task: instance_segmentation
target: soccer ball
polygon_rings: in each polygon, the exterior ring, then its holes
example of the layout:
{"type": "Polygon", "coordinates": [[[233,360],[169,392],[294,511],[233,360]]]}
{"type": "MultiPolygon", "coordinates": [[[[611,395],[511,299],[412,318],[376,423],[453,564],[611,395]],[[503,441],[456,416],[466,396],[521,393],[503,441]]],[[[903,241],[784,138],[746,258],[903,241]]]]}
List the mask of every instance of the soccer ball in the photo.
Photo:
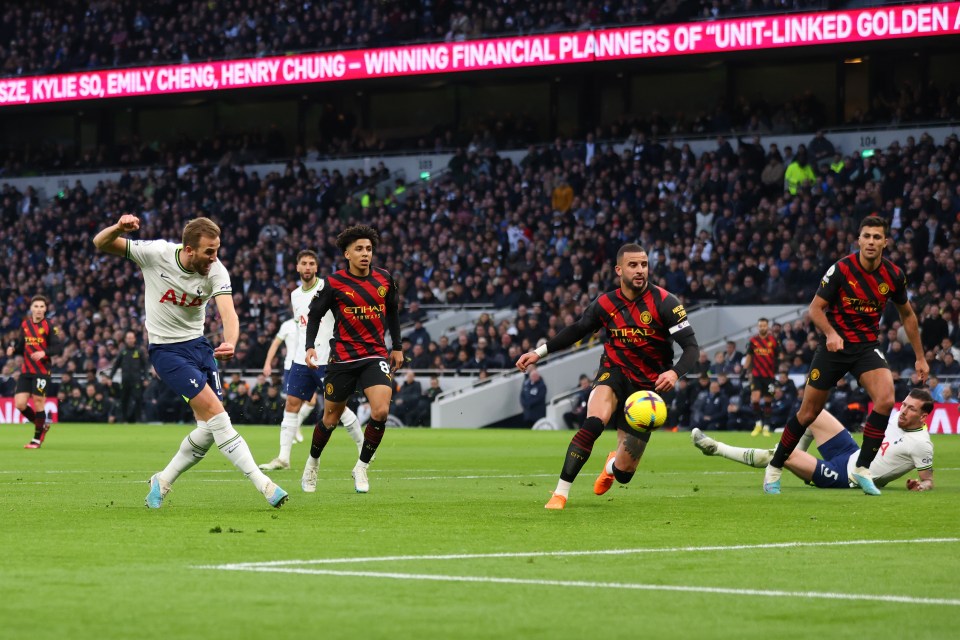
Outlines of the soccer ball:
{"type": "Polygon", "coordinates": [[[625,402],[624,410],[627,426],[640,433],[646,433],[660,428],[665,422],[667,418],[667,406],[663,399],[657,393],[647,390],[641,390],[630,395],[625,402]]]}

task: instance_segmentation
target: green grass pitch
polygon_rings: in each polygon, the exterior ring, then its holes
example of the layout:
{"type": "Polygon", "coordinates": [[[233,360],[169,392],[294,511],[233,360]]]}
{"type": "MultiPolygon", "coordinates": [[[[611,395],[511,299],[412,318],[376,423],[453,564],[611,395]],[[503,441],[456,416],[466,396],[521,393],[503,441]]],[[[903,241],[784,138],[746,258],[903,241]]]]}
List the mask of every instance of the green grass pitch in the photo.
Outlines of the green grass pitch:
{"type": "MultiPolygon", "coordinates": [[[[762,471],[699,454],[685,433],[656,433],[633,482],[597,498],[591,484],[616,438],[611,431],[601,437],[563,512],[548,512],[542,508],[555,484],[571,432],[415,430],[389,429],[370,473],[371,493],[356,495],[349,475],[356,453],[346,433],[335,434],[322,460],[317,493],[303,495],[298,484],[308,444],[295,445],[293,469],[270,474],[292,495],[282,510],[274,510],[217,451],[179,480],[160,511],[143,507],[149,476],[167,463],[189,426],[55,425],[41,450],[21,449],[30,436],[26,424],[0,427],[0,639],[26,639],[461,638],[954,638],[960,615],[960,509],[960,436],[935,436],[935,491],[921,494],[907,493],[901,480],[876,499],[855,491],[816,491],[790,475],[779,498],[761,494],[762,471]]],[[[242,427],[241,432],[261,463],[276,455],[278,428],[242,427]]],[[[772,440],[731,433],[731,444],[772,446],[772,440]]]]}

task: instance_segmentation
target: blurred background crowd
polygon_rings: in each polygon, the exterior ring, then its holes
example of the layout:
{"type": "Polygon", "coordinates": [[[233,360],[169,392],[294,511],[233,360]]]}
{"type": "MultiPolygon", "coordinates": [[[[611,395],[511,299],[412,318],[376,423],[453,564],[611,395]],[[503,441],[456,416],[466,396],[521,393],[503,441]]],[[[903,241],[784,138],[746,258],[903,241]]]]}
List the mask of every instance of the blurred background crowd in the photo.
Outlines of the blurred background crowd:
{"type": "MultiPolygon", "coordinates": [[[[612,264],[622,242],[639,241],[649,252],[651,278],[688,304],[807,304],[829,265],[856,248],[858,220],[875,213],[891,221],[890,259],[905,269],[932,374],[942,377],[945,402],[956,395],[960,334],[960,140],[909,134],[870,158],[857,151],[840,152],[822,129],[825,107],[809,93],[786,103],[719,99],[715,110],[687,114],[635,113],[572,135],[542,141],[524,117],[496,115],[427,137],[389,139],[357,130],[343,114],[331,113],[319,142],[287,140],[270,127],[175,141],[128,140],[77,151],[55,146],[5,148],[3,175],[131,167],[88,188],[79,181],[43,198],[33,187],[0,186],[0,340],[9,345],[36,292],[51,298],[51,318],[66,334],[67,348],[54,362],[64,418],[125,420],[117,384],[123,348],[144,348],[143,289],[135,264],[93,252],[92,235],[125,212],[141,216],[140,238],[177,239],[177,231],[193,216],[210,216],[223,228],[221,258],[231,273],[243,330],[232,368],[260,370],[279,324],[289,316],[289,292],[297,286],[294,256],[305,247],[320,253],[321,277],[343,265],[333,240],[344,227],[363,222],[381,230],[376,262],[394,274],[403,293],[402,317],[411,369],[424,373],[484,375],[512,367],[519,355],[576,318],[597,294],[618,286],[612,264]],[[388,149],[452,152],[448,166],[428,180],[393,179],[388,155],[372,170],[316,168],[312,161],[333,154],[388,149]],[[450,335],[429,335],[420,322],[442,307],[466,305],[515,311],[505,320],[482,314],[474,326],[450,335]],[[698,154],[679,140],[684,134],[711,135],[716,143],[698,154]],[[260,173],[248,164],[283,157],[282,170],[260,173]],[[786,132],[810,136],[794,148],[774,141],[786,132]],[[503,150],[527,148],[519,161],[506,158],[503,150]],[[374,188],[390,178],[389,190],[374,188]]],[[[30,1],[0,10],[0,72],[17,75],[424,41],[812,9],[844,8],[849,3],[812,1],[534,2],[472,0],[407,3],[339,2],[95,2],[72,0],[56,5],[30,1]]],[[[952,123],[960,117],[959,87],[917,82],[874,96],[869,109],[847,117],[847,124],[952,123]]],[[[227,389],[228,405],[244,407],[240,421],[276,423],[278,381],[262,377],[253,385],[239,381],[227,389]]],[[[784,350],[781,365],[788,374],[805,373],[816,337],[811,326],[774,326],[784,350]]],[[[897,375],[907,381],[914,357],[893,313],[884,317],[884,348],[897,375]]],[[[701,370],[731,398],[739,392],[743,369],[720,352],[703,354],[701,370]]],[[[147,398],[137,419],[176,420],[161,388],[146,368],[138,378],[147,398]]],[[[16,359],[0,355],[0,396],[11,394],[19,366],[16,359]]],[[[690,377],[689,415],[700,394],[700,378],[690,377]]]]}

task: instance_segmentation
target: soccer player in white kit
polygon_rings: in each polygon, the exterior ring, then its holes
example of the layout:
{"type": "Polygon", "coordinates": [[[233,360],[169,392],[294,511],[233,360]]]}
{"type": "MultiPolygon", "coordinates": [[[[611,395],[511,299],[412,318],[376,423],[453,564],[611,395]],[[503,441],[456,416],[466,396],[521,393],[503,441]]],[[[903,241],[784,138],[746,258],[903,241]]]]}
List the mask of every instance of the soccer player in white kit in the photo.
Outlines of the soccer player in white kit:
{"type": "Polygon", "coordinates": [[[275,356],[281,344],[285,345],[285,352],[282,383],[285,388],[287,378],[294,359],[297,341],[296,322],[295,318],[290,318],[281,324],[273,340],[266,356],[262,371],[263,375],[268,378],[272,375],[273,370],[272,365],[272,361],[275,356]]]}
{"type": "Polygon", "coordinates": [[[163,470],[153,475],[145,501],[148,508],[158,508],[178,477],[199,462],[213,444],[251,481],[272,507],[281,507],[289,495],[258,468],[246,442],[235,430],[222,403],[222,389],[217,362],[232,359],[239,334],[239,321],[233,302],[229,273],[217,257],[220,246],[220,228],[208,218],[195,218],[184,227],[181,244],[160,240],[131,240],[122,236],[139,229],[139,218],[125,213],[116,224],[102,229],[92,240],[99,251],[131,259],[140,266],[145,284],[145,322],[149,337],[150,360],[160,378],[188,402],[197,420],[197,426],[182,442],[178,451],[163,470]],[[207,303],[212,297],[216,302],[222,325],[223,341],[215,350],[203,335],[207,303]]]}
{"type": "MultiPolygon", "coordinates": [[[[869,467],[876,485],[882,487],[916,469],[919,477],[906,480],[907,489],[913,491],[933,490],[933,445],[924,421],[935,405],[931,395],[926,388],[914,388],[902,403],[896,427],[888,427],[877,456],[869,467]]],[[[850,478],[857,461],[859,449],[850,434],[832,414],[823,410],[807,430],[815,440],[822,459],[818,459],[805,451],[810,436],[804,435],[797,448],[786,461],[785,467],[808,483],[821,488],[852,488],[857,486],[850,478]]],[[[757,449],[734,447],[705,436],[699,429],[693,429],[692,436],[693,444],[706,455],[717,455],[754,467],[765,468],[773,452],[769,449],[757,449]]]]}
{"type": "MultiPolygon", "coordinates": [[[[280,449],[277,458],[259,467],[264,470],[289,469],[292,445],[302,421],[300,413],[303,407],[310,407],[307,402],[316,396],[318,390],[322,391],[334,322],[333,314],[329,312],[322,318],[317,339],[317,368],[310,369],[306,363],[306,334],[310,303],[314,297],[324,287],[324,282],[317,277],[318,265],[318,255],[310,250],[301,250],[297,257],[297,268],[301,281],[301,286],[291,292],[291,302],[296,330],[292,364],[285,378],[286,403],[280,432],[280,449]]],[[[359,450],[364,440],[357,416],[347,407],[341,417],[341,422],[350,434],[359,450]]]]}
{"type": "MultiPolygon", "coordinates": [[[[293,362],[297,344],[297,325],[294,317],[282,322],[273,340],[266,356],[262,371],[265,377],[270,378],[273,370],[272,362],[281,344],[285,345],[285,352],[281,390],[286,394],[286,384],[293,362]]],[[[315,397],[303,403],[298,411],[298,424],[302,425],[303,422],[313,409],[315,405],[315,397]]],[[[294,435],[294,441],[298,443],[304,441],[299,426],[294,435]]]]}

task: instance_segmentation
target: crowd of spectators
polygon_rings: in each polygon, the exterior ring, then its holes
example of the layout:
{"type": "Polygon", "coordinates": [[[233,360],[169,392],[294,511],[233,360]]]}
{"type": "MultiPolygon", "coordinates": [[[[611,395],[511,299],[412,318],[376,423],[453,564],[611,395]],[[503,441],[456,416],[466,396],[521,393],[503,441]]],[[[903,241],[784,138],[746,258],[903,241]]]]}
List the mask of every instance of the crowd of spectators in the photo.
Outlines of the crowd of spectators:
{"type": "MultiPolygon", "coordinates": [[[[55,5],[34,1],[7,6],[0,15],[0,76],[57,73],[95,68],[208,60],[212,58],[257,56],[349,46],[383,46],[409,40],[436,40],[659,21],[722,17],[729,15],[841,8],[848,3],[823,0],[678,0],[671,2],[532,2],[471,0],[394,3],[388,7],[365,0],[323,3],[240,0],[223,5],[198,1],[168,0],[144,4],[109,1],[71,0],[55,5]]],[[[133,136],[107,144],[79,149],[58,139],[35,138],[28,144],[0,143],[0,175],[9,176],[115,168],[204,162],[248,163],[295,156],[305,159],[391,151],[441,151],[490,143],[498,149],[517,148],[542,141],[535,118],[529,114],[505,112],[464,119],[453,128],[443,123],[427,133],[372,131],[357,124],[354,114],[325,104],[315,140],[289,141],[268,122],[260,128],[213,132],[202,140],[188,137],[159,141],[133,136]]],[[[772,104],[756,96],[727,96],[708,108],[688,112],[635,114],[593,127],[589,133],[597,140],[617,140],[640,134],[656,137],[741,133],[777,134],[813,131],[828,124],[864,126],[955,120],[960,118],[960,95],[956,87],[911,81],[888,88],[878,88],[868,108],[847,114],[841,122],[827,113],[834,110],[800,87],[794,98],[772,104]]]]}
{"type": "MultiPolygon", "coordinates": [[[[920,320],[924,347],[935,374],[956,367],[960,317],[960,172],[960,144],[955,136],[937,142],[926,135],[906,138],[873,158],[833,156],[817,164],[810,159],[823,144],[814,139],[794,150],[758,140],[717,140],[716,148],[697,157],[689,149],[639,138],[625,151],[571,141],[533,148],[518,164],[502,158],[492,148],[457,152],[443,180],[407,186],[403,194],[354,201],[354,189],[367,175],[312,170],[296,159],[281,172],[260,176],[237,165],[176,163],[85,189],[80,183],[48,201],[5,185],[0,188],[0,338],[9,345],[34,293],[49,295],[53,322],[62,328],[68,344],[53,369],[90,380],[113,364],[127,329],[142,337],[143,286],[133,263],[93,252],[92,235],[127,211],[141,216],[140,238],[176,238],[186,219],[207,214],[223,227],[221,258],[231,272],[242,331],[234,367],[261,369],[270,340],[288,311],[288,292],[296,286],[295,255],[302,247],[314,248],[320,256],[321,276],[342,265],[333,240],[342,228],[361,221],[382,230],[376,261],[395,275],[403,295],[403,316],[413,368],[473,373],[511,367],[517,356],[574,319],[598,293],[617,286],[613,265],[617,248],[625,241],[640,241],[650,253],[651,281],[666,287],[690,305],[712,300],[722,304],[809,303],[826,268],[855,247],[858,221],[875,212],[891,221],[893,242],[887,256],[906,270],[912,302],[920,320]],[[517,310],[510,319],[495,322],[489,313],[458,335],[430,336],[417,324],[426,306],[474,304],[517,310]],[[786,185],[783,176],[802,164],[805,177],[786,185]]],[[[16,359],[0,359],[3,377],[17,370],[16,359]]],[[[885,327],[897,331],[896,314],[884,318],[885,327]]],[[[909,348],[896,332],[892,341],[909,348]]]]}
{"type": "MultiPolygon", "coordinates": [[[[55,362],[64,417],[88,421],[117,421],[117,390],[109,375],[128,329],[142,338],[143,288],[133,264],[91,252],[91,235],[126,211],[142,217],[141,237],[171,237],[191,217],[208,214],[224,226],[223,259],[235,277],[235,296],[244,326],[235,366],[259,369],[297,281],[292,257],[302,247],[318,248],[326,273],[340,265],[333,239],[344,226],[361,221],[381,228],[384,238],[377,260],[395,274],[404,292],[405,337],[414,369],[477,374],[510,367],[519,355],[572,320],[597,293],[617,286],[612,259],[621,242],[639,240],[650,252],[652,278],[691,304],[710,300],[725,304],[808,302],[825,267],[854,247],[858,219],[877,212],[892,221],[894,241],[889,257],[906,269],[932,373],[951,381],[960,373],[960,276],[960,189],[958,140],[907,139],[871,159],[825,155],[818,136],[796,150],[761,145],[758,137],[815,130],[826,122],[825,106],[810,94],[777,106],[739,98],[698,114],[643,114],[601,126],[582,139],[539,145],[531,118],[505,113],[415,139],[384,139],[356,128],[345,114],[325,113],[320,139],[302,148],[289,144],[275,128],[162,144],[136,139],[76,154],[65,147],[7,148],[0,173],[14,176],[37,170],[63,171],[152,166],[87,190],[78,183],[49,201],[4,185],[0,191],[0,306],[0,338],[9,344],[34,292],[50,296],[52,317],[67,336],[67,349],[55,362]],[[323,156],[400,149],[455,151],[447,181],[407,187],[404,197],[356,201],[352,195],[383,173],[310,171],[303,161],[323,156]],[[433,338],[422,328],[423,306],[469,303],[516,309],[514,317],[496,323],[485,314],[472,329],[433,338]],[[758,139],[718,140],[716,150],[698,156],[663,139],[680,134],[723,134],[735,129],[758,139]],[[248,162],[294,155],[284,172],[262,176],[243,168],[248,162]],[[495,150],[534,143],[518,165],[499,157],[495,150]],[[629,144],[622,155],[597,140],[624,140],[629,144]]],[[[240,0],[225,4],[165,0],[149,3],[73,0],[52,4],[30,0],[0,9],[0,76],[14,76],[420,42],[789,11],[842,8],[848,3],[823,0],[674,0],[666,2],[530,2],[478,0],[378,3],[361,0],[323,3],[240,0]]],[[[867,111],[850,115],[849,124],[895,124],[960,118],[957,88],[907,83],[891,94],[877,93],[867,111]]],[[[238,421],[277,422],[277,383],[231,384],[226,402],[238,421]]],[[[741,375],[722,352],[706,358],[707,389],[691,379],[691,407],[713,383],[730,399],[741,375]]],[[[153,375],[144,380],[144,420],[183,419],[183,409],[153,375]]],[[[893,317],[887,317],[884,348],[899,379],[908,380],[913,356],[893,317]]],[[[783,375],[803,372],[810,358],[811,332],[785,329],[783,375]]],[[[17,361],[0,356],[0,396],[16,379],[17,361]]],[[[956,393],[938,380],[932,386],[946,402],[956,393]]]]}
{"type": "MultiPolygon", "coordinates": [[[[446,153],[461,148],[482,151],[486,149],[517,149],[543,142],[535,120],[529,113],[493,112],[463,120],[456,128],[439,123],[426,135],[374,133],[358,125],[353,114],[326,104],[318,122],[316,139],[299,143],[287,140],[274,123],[249,131],[213,132],[201,140],[182,135],[170,141],[149,140],[135,136],[104,145],[78,150],[59,141],[32,140],[28,145],[0,141],[0,176],[7,177],[104,169],[183,166],[188,163],[239,164],[244,165],[295,157],[307,162],[324,158],[389,152],[446,153]]],[[[663,113],[657,110],[620,116],[583,134],[593,141],[634,141],[641,137],[664,140],[670,137],[694,137],[740,133],[744,135],[776,135],[812,132],[829,125],[828,107],[810,91],[802,91],[790,99],[774,105],[760,97],[719,98],[711,108],[688,112],[663,113]]],[[[853,112],[839,125],[858,126],[902,126],[911,123],[950,122],[960,120],[960,87],[908,80],[889,91],[877,90],[868,109],[853,112]]]]}
{"type": "Polygon", "coordinates": [[[715,18],[724,16],[835,8],[846,3],[823,0],[673,0],[662,2],[610,0],[600,3],[583,0],[522,2],[518,0],[434,0],[385,3],[363,0],[314,1],[236,0],[222,4],[200,0],[156,0],[148,3],[113,0],[62,0],[56,3],[31,0],[7,4],[0,14],[0,75],[33,75],[135,65],[170,64],[359,47],[383,47],[412,42],[449,41],[540,32],[715,18]]]}

